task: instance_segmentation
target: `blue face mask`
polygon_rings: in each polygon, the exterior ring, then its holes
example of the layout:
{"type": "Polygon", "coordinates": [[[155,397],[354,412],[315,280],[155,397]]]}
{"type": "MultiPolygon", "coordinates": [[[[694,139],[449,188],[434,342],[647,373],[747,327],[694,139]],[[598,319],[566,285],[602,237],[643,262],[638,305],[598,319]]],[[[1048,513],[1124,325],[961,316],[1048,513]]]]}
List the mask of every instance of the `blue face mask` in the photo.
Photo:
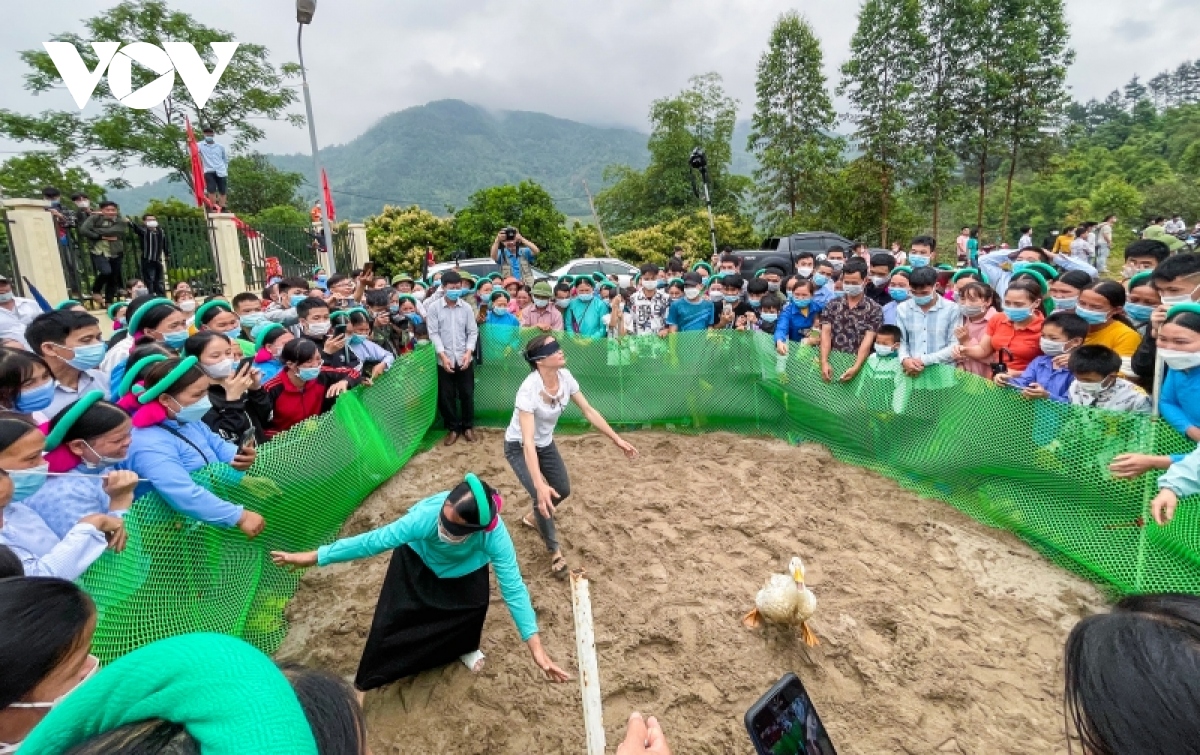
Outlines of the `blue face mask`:
{"type": "Polygon", "coordinates": [[[319,367],[314,367],[300,368],[297,375],[306,383],[316,379],[319,375],[322,369],[319,367]]]}
{"type": "Polygon", "coordinates": [[[660,289],[665,289],[667,286],[667,281],[665,280],[661,280],[657,281],[657,288],[660,289]]]}
{"type": "Polygon", "coordinates": [[[329,278],[325,275],[318,275],[316,280],[320,285],[324,286],[329,278]]]}
{"type": "Polygon", "coordinates": [[[1005,306],[1004,312],[1012,322],[1017,323],[1024,322],[1032,317],[1032,309],[1029,307],[1009,307],[1005,306]]]}
{"type": "Polygon", "coordinates": [[[922,306],[926,306],[933,302],[935,298],[935,294],[929,294],[922,296],[914,296],[913,300],[917,305],[922,306]]]}
{"type": "Polygon", "coordinates": [[[412,324],[417,325],[422,324],[423,320],[422,316],[416,313],[411,314],[407,315],[412,324]]]}
{"type": "Polygon", "coordinates": [[[242,336],[242,332],[241,328],[236,328],[223,333],[232,340],[240,339],[242,336]]]}
{"type": "Polygon", "coordinates": [[[52,403],[56,388],[56,381],[51,380],[45,384],[36,388],[23,391],[19,393],[15,402],[15,407],[18,412],[26,414],[46,409],[52,403]]]}
{"type": "Polygon", "coordinates": [[[1075,312],[1077,315],[1090,325],[1099,325],[1105,323],[1109,318],[1109,313],[1097,311],[1081,307],[1076,307],[1075,312]]]}
{"type": "Polygon", "coordinates": [[[896,288],[889,288],[888,292],[893,301],[902,302],[910,298],[911,294],[910,289],[896,288]]]}
{"type": "Polygon", "coordinates": [[[778,313],[763,313],[760,318],[766,323],[773,323],[777,321],[778,317],[778,313]]]}
{"type": "Polygon", "coordinates": [[[354,334],[349,337],[349,343],[352,345],[359,345],[363,343],[366,339],[365,335],[358,334],[354,334]]]}
{"type": "Polygon", "coordinates": [[[1130,302],[1125,305],[1125,311],[1128,316],[1136,322],[1148,322],[1156,308],[1154,307],[1130,302]]]}
{"type": "Polygon", "coordinates": [[[568,308],[570,304],[570,299],[556,299],[555,302],[556,307],[562,310],[564,310],[568,308]]]}
{"type": "Polygon", "coordinates": [[[800,308],[805,308],[811,305],[813,301],[812,297],[801,298],[793,295],[792,300],[794,305],[800,308]]]}
{"type": "Polygon", "coordinates": [[[163,334],[165,344],[173,349],[180,349],[188,339],[189,335],[186,329],[180,331],[163,334]]]}
{"type": "Polygon", "coordinates": [[[594,294],[579,294],[578,297],[579,300],[584,303],[589,303],[594,299],[594,294]]]}
{"type": "Polygon", "coordinates": [[[257,326],[265,322],[265,316],[261,313],[253,312],[241,316],[241,327],[252,332],[257,326]]]}
{"type": "Polygon", "coordinates": [[[1069,311],[1075,309],[1078,304],[1079,298],[1077,297],[1063,298],[1055,297],[1053,300],[1055,307],[1055,311],[1069,311]]]}
{"type": "Polygon", "coordinates": [[[8,471],[14,487],[12,501],[22,501],[29,498],[39,491],[46,481],[49,468],[48,462],[44,462],[38,466],[29,469],[8,471]]]}
{"type": "Polygon", "coordinates": [[[86,346],[78,346],[73,348],[75,355],[74,359],[66,360],[67,364],[79,370],[83,371],[93,369],[100,365],[106,352],[106,346],[103,342],[86,346]]]}
{"type": "Polygon", "coordinates": [[[930,256],[910,254],[908,259],[914,269],[928,266],[931,260],[930,256]]]}
{"type": "MultiPolygon", "coordinates": [[[[200,421],[204,416],[212,407],[211,402],[206,394],[197,402],[191,405],[179,408],[176,412],[175,420],[181,423],[191,423],[200,421]]],[[[175,400],[176,406],[180,405],[175,400]]]]}
{"type": "Polygon", "coordinates": [[[449,301],[454,302],[458,301],[465,293],[460,289],[446,289],[444,293],[445,298],[449,301]]]}
{"type": "Polygon", "coordinates": [[[813,282],[818,288],[823,287],[829,283],[830,281],[829,277],[823,274],[818,273],[813,276],[813,282]]]}
{"type": "Polygon", "coordinates": [[[293,309],[300,303],[304,301],[308,297],[305,295],[291,295],[290,300],[290,304],[293,309]]]}
{"type": "Polygon", "coordinates": [[[740,301],[740,295],[725,295],[723,298],[726,303],[735,304],[740,301]]]}
{"type": "Polygon", "coordinates": [[[1012,264],[1011,269],[1013,274],[1017,274],[1024,271],[1028,269],[1031,263],[1026,261],[1018,260],[1012,264]]]}
{"type": "Polygon", "coordinates": [[[393,314],[398,313],[400,308],[398,304],[390,304],[388,307],[389,312],[393,314]]]}
{"type": "Polygon", "coordinates": [[[753,309],[758,310],[761,306],[761,299],[748,299],[749,306],[753,309]]]}

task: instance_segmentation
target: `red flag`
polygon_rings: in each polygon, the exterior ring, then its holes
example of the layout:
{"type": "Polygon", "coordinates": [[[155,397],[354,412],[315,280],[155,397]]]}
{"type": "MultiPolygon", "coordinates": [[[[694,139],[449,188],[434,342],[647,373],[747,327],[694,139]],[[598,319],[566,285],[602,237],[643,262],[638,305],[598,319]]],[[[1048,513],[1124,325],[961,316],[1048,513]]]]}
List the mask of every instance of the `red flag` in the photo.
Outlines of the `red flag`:
{"type": "Polygon", "coordinates": [[[327,175],[322,167],[322,188],[326,207],[328,212],[329,220],[332,224],[336,219],[336,213],[327,175]]]}
{"type": "Polygon", "coordinates": [[[205,194],[205,183],[203,167],[193,129],[189,118],[185,116],[188,149],[190,157],[193,188],[198,206],[204,208],[208,203],[205,194]]]}

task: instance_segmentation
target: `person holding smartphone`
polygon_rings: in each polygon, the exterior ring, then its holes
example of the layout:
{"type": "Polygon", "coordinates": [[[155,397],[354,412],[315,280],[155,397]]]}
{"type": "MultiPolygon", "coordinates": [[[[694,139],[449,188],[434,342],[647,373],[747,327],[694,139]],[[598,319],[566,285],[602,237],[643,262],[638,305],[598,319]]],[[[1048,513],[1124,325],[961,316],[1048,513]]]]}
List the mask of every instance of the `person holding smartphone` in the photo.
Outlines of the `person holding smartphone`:
{"type": "Polygon", "coordinates": [[[211,380],[208,395],[212,407],[202,418],[202,422],[224,440],[244,447],[247,438],[257,442],[266,440],[265,429],[270,423],[273,409],[270,397],[262,387],[262,374],[254,367],[253,358],[243,357],[235,342],[224,334],[208,331],[203,331],[185,341],[183,355],[197,357],[200,368],[211,380]]]}

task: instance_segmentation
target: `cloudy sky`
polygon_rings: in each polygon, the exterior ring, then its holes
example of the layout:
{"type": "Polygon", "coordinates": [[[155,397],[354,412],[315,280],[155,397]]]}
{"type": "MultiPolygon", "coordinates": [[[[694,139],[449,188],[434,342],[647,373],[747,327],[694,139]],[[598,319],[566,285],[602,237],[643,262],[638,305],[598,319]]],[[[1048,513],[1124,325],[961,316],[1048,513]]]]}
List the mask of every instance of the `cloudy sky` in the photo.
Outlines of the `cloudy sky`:
{"type": "MultiPolygon", "coordinates": [[[[846,54],[857,11],[857,3],[760,0],[438,0],[321,0],[314,23],[305,33],[306,55],[321,145],[350,141],[384,114],[437,99],[459,98],[491,108],[539,111],[584,122],[646,129],[646,112],[652,99],[679,91],[692,74],[718,71],[747,118],[753,105],[755,67],[777,14],[793,8],[807,15],[822,40],[827,74],[833,79],[846,54]]],[[[1145,78],[1195,55],[1195,0],[1066,0],[1076,58],[1068,79],[1076,98],[1102,97],[1137,73],[1145,78]]],[[[55,32],[82,30],[76,21],[111,6],[114,0],[60,0],[51,4],[22,3],[0,23],[0,106],[25,111],[75,107],[65,89],[35,98],[23,90],[19,50],[38,47],[55,32]]],[[[232,31],[238,39],[265,44],[279,63],[295,60],[294,0],[172,0],[171,4],[207,25],[232,31]]],[[[307,131],[275,124],[261,149],[272,152],[308,151],[307,131]]],[[[0,158],[21,147],[0,141],[0,158]]],[[[137,171],[126,175],[136,181],[149,177],[137,171]]]]}

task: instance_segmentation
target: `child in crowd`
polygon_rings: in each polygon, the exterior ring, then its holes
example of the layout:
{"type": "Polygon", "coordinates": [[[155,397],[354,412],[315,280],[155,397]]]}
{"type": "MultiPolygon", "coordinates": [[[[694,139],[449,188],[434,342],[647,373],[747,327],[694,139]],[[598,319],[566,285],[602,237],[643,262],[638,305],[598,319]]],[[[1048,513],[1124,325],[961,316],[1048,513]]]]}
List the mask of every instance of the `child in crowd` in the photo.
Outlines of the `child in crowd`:
{"type": "Polygon", "coordinates": [[[1044,321],[1040,344],[1043,355],[1035,358],[1023,373],[1016,377],[1006,373],[996,376],[996,383],[1020,390],[1023,397],[1028,399],[1045,398],[1061,403],[1071,403],[1069,389],[1075,379],[1070,368],[1066,366],[1054,366],[1061,356],[1070,354],[1082,345],[1088,331],[1088,325],[1083,319],[1068,311],[1056,311],[1044,321]]]}
{"type": "Polygon", "coordinates": [[[864,399],[868,409],[874,412],[887,412],[902,413],[907,405],[913,383],[905,377],[898,354],[903,334],[897,325],[882,325],[876,334],[873,350],[864,367],[863,377],[856,389],[856,394],[864,399]]]}
{"type": "Polygon", "coordinates": [[[813,330],[818,318],[824,307],[815,302],[816,285],[812,280],[802,277],[795,282],[790,295],[790,300],[782,309],[774,332],[777,352],[784,357],[788,354],[790,342],[800,342],[813,330]]]}
{"type": "Polygon", "coordinates": [[[1067,390],[1072,404],[1117,411],[1149,413],[1151,409],[1151,398],[1134,384],[1120,376],[1121,358],[1115,351],[1105,346],[1095,345],[1079,346],[1071,353],[1068,366],[1075,380],[1067,390]]]}

